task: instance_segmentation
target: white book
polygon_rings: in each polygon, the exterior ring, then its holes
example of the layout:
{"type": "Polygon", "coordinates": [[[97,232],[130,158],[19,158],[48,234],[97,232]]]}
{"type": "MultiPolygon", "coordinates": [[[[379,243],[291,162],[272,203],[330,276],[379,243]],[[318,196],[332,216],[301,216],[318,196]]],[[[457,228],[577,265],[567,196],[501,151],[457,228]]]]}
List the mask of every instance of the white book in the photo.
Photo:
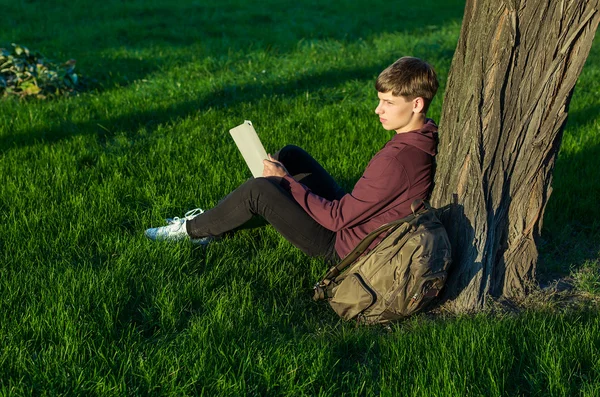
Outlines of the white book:
{"type": "Polygon", "coordinates": [[[264,169],[263,160],[268,158],[265,150],[251,122],[247,120],[240,125],[231,129],[229,131],[243,157],[254,177],[261,177],[264,169]]]}

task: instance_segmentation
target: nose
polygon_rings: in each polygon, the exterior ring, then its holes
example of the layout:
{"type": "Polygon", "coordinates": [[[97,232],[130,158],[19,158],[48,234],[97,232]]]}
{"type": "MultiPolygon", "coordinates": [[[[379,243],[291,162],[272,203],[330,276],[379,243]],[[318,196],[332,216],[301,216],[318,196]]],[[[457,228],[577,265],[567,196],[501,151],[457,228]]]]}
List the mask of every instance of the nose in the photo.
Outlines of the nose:
{"type": "Polygon", "coordinates": [[[376,108],[375,111],[376,114],[381,114],[383,113],[381,105],[381,101],[376,108]]]}

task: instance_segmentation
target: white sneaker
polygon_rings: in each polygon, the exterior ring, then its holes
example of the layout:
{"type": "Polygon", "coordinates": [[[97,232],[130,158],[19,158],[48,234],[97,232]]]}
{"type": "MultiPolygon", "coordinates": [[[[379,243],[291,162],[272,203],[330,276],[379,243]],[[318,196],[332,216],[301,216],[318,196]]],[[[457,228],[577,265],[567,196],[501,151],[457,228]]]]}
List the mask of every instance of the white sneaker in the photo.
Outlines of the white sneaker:
{"type": "Polygon", "coordinates": [[[184,218],[179,222],[173,222],[165,226],[154,228],[150,228],[145,231],[145,236],[154,241],[163,241],[167,240],[172,241],[185,240],[183,239],[189,238],[186,228],[185,224],[186,220],[184,218]]]}
{"type": "Polygon", "coordinates": [[[154,241],[177,241],[189,239],[192,243],[196,244],[205,245],[212,241],[213,237],[205,237],[198,239],[191,239],[186,228],[186,221],[191,219],[204,212],[199,208],[186,212],[183,218],[176,217],[174,218],[167,218],[167,226],[146,229],[145,236],[154,241]]]}

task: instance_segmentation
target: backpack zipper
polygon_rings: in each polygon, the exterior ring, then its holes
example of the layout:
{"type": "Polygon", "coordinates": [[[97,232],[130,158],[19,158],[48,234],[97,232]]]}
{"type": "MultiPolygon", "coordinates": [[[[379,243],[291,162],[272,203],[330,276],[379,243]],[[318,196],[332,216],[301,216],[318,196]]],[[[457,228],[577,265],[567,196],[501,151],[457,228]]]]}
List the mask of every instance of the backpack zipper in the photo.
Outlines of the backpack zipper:
{"type": "Polygon", "coordinates": [[[353,273],[353,275],[357,278],[359,282],[363,287],[372,297],[372,301],[366,308],[361,311],[362,314],[377,302],[377,295],[373,289],[369,286],[367,284],[363,278],[359,273],[353,273]]]}

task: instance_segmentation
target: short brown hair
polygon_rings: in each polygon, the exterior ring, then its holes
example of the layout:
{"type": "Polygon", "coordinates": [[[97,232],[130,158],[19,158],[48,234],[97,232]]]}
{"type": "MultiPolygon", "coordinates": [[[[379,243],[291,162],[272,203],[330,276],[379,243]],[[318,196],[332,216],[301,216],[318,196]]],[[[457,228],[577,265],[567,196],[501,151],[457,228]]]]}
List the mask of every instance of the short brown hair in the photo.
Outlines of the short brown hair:
{"type": "Polygon", "coordinates": [[[437,91],[439,85],[436,74],[432,66],[426,62],[418,58],[406,56],[399,59],[380,73],[378,77],[375,85],[378,92],[386,93],[391,91],[393,96],[405,96],[409,101],[417,97],[422,97],[425,103],[424,112],[425,113],[437,91]]]}

